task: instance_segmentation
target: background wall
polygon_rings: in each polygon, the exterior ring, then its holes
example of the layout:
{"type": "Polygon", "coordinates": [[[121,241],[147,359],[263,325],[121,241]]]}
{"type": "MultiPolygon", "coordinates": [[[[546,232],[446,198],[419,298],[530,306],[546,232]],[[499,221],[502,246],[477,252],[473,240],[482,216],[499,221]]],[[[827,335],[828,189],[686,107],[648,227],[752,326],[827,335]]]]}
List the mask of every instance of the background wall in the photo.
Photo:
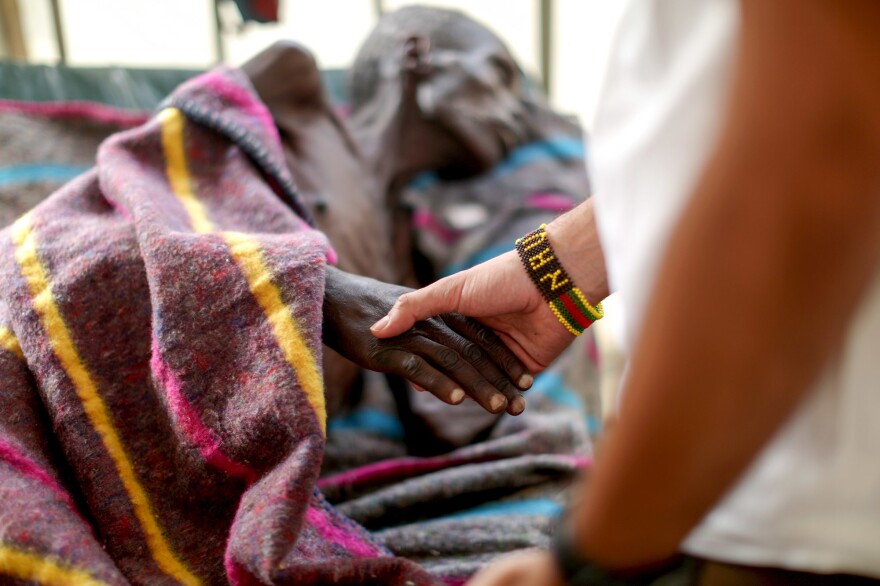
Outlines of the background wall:
{"type": "MultiPolygon", "coordinates": [[[[59,0],[68,61],[72,65],[119,65],[153,67],[208,67],[216,63],[215,22],[212,0],[59,0]]],[[[376,21],[374,0],[281,0],[281,23],[242,25],[232,2],[220,5],[224,31],[222,39],[226,62],[235,65],[244,61],[276,39],[295,39],[313,50],[323,67],[345,68],[376,21]]],[[[590,125],[599,83],[622,2],[602,0],[555,0],[553,18],[551,98],[556,107],[579,116],[586,125],[590,125]]],[[[502,37],[526,70],[536,75],[540,69],[539,0],[429,0],[419,3],[460,9],[485,23],[502,37]]],[[[18,0],[30,61],[54,63],[58,60],[50,0],[18,0]]],[[[416,2],[405,0],[383,0],[386,11],[416,2]]]]}

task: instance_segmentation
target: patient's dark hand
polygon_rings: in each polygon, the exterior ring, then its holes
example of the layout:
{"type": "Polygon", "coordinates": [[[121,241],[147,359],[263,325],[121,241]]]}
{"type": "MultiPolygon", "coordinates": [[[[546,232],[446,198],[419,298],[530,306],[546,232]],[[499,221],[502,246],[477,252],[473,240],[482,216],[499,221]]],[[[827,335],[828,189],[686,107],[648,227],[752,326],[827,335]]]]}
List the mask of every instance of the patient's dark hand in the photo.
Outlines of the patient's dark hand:
{"type": "Polygon", "coordinates": [[[497,413],[504,411],[516,415],[523,411],[525,403],[517,388],[518,382],[526,389],[531,383],[531,376],[515,356],[493,332],[474,321],[456,314],[448,314],[416,323],[413,328],[398,336],[379,340],[370,333],[370,326],[387,313],[399,296],[410,289],[343,272],[328,266],[323,310],[324,318],[324,343],[364,368],[400,375],[449,404],[458,404],[468,395],[490,412],[497,413]]]}

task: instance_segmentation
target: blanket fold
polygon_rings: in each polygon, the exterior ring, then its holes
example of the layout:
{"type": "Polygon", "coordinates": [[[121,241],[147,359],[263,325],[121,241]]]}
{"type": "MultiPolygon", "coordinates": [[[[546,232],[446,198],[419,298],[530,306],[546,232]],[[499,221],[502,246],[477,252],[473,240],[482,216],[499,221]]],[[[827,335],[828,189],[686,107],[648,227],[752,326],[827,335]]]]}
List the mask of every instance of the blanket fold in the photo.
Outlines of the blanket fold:
{"type": "Polygon", "coordinates": [[[51,583],[116,584],[327,584],[420,584],[434,581],[413,563],[392,556],[367,531],[331,508],[316,489],[326,430],[320,345],[324,268],[334,255],[324,236],[312,229],[287,173],[272,119],[242,73],[223,68],[186,83],[146,124],[113,136],[100,147],[96,168],[77,178],[0,234],[0,376],[4,406],[0,413],[0,576],[51,583]]]}

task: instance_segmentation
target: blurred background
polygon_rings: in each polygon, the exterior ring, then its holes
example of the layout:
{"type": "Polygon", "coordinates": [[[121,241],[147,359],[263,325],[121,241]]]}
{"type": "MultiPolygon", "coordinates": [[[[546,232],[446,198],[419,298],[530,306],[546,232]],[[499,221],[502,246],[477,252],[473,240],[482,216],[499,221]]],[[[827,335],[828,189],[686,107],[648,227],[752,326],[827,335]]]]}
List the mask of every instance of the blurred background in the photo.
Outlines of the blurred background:
{"type": "MultiPolygon", "coordinates": [[[[313,50],[322,68],[346,69],[381,13],[414,3],[404,0],[279,0],[276,23],[246,22],[233,0],[0,0],[0,57],[49,64],[63,63],[73,66],[106,66],[203,69],[220,62],[238,66],[277,39],[293,39],[313,50]]],[[[598,0],[444,0],[418,3],[462,10],[496,30],[531,77],[542,82],[552,104],[561,111],[577,115],[588,129],[621,3],[598,0]]]]}

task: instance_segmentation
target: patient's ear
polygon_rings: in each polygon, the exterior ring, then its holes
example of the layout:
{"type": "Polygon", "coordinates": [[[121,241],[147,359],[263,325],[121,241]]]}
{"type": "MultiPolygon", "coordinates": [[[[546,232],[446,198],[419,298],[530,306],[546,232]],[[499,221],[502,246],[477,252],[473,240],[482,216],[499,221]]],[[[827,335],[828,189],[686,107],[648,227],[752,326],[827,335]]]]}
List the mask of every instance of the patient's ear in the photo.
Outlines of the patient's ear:
{"type": "Polygon", "coordinates": [[[300,109],[315,107],[324,108],[327,103],[320,73],[316,61],[311,52],[301,45],[290,41],[278,41],[251,59],[242,66],[242,70],[247,74],[261,98],[274,113],[275,108],[294,107],[300,109]]]}

